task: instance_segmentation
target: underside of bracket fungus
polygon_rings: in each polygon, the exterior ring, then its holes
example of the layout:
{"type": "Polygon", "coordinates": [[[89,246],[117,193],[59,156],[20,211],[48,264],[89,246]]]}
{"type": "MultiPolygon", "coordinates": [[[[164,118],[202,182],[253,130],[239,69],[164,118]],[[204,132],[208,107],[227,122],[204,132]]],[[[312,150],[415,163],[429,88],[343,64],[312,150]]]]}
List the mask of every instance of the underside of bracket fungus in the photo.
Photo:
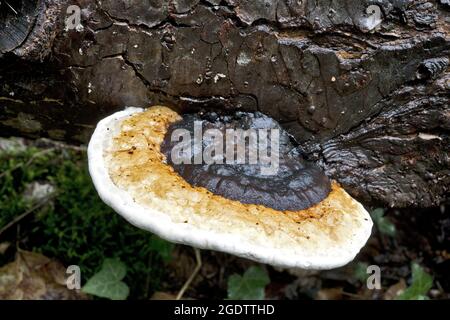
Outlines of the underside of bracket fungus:
{"type": "Polygon", "coordinates": [[[202,126],[212,126],[221,130],[239,125],[243,128],[253,127],[271,129],[280,127],[275,121],[261,114],[236,114],[232,116],[206,115],[180,115],[168,107],[156,106],[144,110],[140,108],[128,108],[104,119],[99,122],[89,144],[88,152],[90,173],[101,198],[110,206],[135,226],[148,230],[168,240],[201,248],[226,252],[257,261],[278,266],[311,269],[328,269],[344,265],[353,259],[370,236],[372,225],[371,218],[363,206],[351,197],[334,181],[330,182],[320,169],[302,159],[301,154],[295,151],[288,135],[280,129],[279,170],[277,175],[261,175],[249,165],[205,165],[199,164],[185,165],[175,164],[170,160],[171,140],[166,137],[177,128],[191,124],[196,120],[202,121],[202,126]]]}

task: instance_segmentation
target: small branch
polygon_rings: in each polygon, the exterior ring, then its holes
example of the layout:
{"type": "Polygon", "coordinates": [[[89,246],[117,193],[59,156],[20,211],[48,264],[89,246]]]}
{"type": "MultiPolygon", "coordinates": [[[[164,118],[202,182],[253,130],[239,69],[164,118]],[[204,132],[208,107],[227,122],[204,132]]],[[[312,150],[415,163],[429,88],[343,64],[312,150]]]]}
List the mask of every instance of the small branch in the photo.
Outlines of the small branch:
{"type": "Polygon", "coordinates": [[[12,168],[1,173],[0,174],[0,178],[1,178],[7,174],[5,173],[11,172],[23,166],[28,166],[38,157],[51,151],[54,151],[53,147],[49,149],[44,150],[34,153],[27,162],[18,164],[12,168]]]}
{"type": "Polygon", "coordinates": [[[0,230],[0,236],[7,230],[36,210],[46,204],[50,200],[56,196],[56,192],[55,192],[42,200],[28,210],[21,214],[11,221],[1,229],[0,230]]]}
{"type": "MultiPolygon", "coordinates": [[[[149,290],[150,283],[151,271],[149,271],[147,274],[145,285],[145,297],[148,298],[149,290]]],[[[152,270],[151,269],[152,261],[153,260],[152,257],[153,257],[152,253],[149,253],[148,258],[148,270],[152,270]]]]}
{"type": "Polygon", "coordinates": [[[202,265],[200,250],[196,248],[194,248],[194,250],[196,258],[196,266],[194,270],[179,292],[177,295],[176,300],[180,300],[185,292],[189,287],[191,283],[200,270],[202,265]]]}
{"type": "Polygon", "coordinates": [[[41,143],[47,146],[50,146],[55,149],[68,149],[79,152],[85,152],[87,151],[87,147],[82,145],[80,146],[73,145],[58,141],[53,140],[46,138],[40,138],[37,143],[41,143]]]}
{"type": "Polygon", "coordinates": [[[18,12],[6,1],[5,2],[5,3],[17,16],[18,12]]]}

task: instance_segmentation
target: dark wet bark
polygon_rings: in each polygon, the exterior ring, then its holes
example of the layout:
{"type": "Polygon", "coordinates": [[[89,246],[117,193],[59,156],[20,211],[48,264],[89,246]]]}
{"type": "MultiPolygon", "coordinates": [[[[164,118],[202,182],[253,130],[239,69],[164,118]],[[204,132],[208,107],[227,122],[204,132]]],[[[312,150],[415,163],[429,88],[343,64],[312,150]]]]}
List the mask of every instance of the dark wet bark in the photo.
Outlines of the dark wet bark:
{"type": "MultiPolygon", "coordinates": [[[[315,161],[361,201],[399,206],[433,206],[448,198],[450,186],[450,138],[449,11],[448,1],[355,1],[309,1],[172,0],[97,1],[36,0],[36,13],[24,37],[0,41],[0,130],[3,135],[47,136],[74,142],[87,142],[98,119],[126,106],[144,106],[161,103],[186,111],[208,108],[258,110],[273,117],[298,140],[307,157],[315,161]],[[64,20],[68,4],[78,4],[82,10],[82,30],[65,30],[64,20]],[[375,23],[365,10],[376,2],[382,14],[380,26],[373,28],[375,23]]],[[[10,16],[0,15],[1,27],[10,16]]]]}

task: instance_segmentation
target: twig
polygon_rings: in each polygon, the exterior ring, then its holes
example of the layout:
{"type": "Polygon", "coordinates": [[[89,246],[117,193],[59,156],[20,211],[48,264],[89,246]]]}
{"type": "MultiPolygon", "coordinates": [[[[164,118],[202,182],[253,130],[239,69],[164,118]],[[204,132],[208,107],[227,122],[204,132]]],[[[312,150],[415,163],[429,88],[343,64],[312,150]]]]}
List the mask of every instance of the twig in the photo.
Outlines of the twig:
{"type": "Polygon", "coordinates": [[[200,270],[202,265],[200,250],[196,248],[194,248],[196,260],[196,266],[194,270],[179,292],[176,297],[176,300],[180,300],[182,297],[184,293],[188,288],[193,280],[200,270]]]}
{"type": "Polygon", "coordinates": [[[151,272],[152,259],[152,254],[150,251],[148,258],[148,271],[145,283],[145,292],[144,296],[147,298],[148,298],[150,282],[151,272]]]}
{"type": "Polygon", "coordinates": [[[34,153],[27,162],[23,163],[23,162],[18,164],[12,168],[1,173],[0,174],[0,178],[7,174],[5,173],[11,172],[23,166],[29,166],[37,157],[54,150],[53,148],[48,148],[50,149],[47,149],[34,153]]]}
{"type": "Polygon", "coordinates": [[[18,12],[6,1],[5,2],[5,3],[17,16],[18,12]]]}
{"type": "Polygon", "coordinates": [[[19,252],[20,248],[20,244],[21,238],[21,231],[20,224],[17,224],[16,229],[16,252],[19,252]]]}
{"type": "Polygon", "coordinates": [[[36,210],[44,205],[57,194],[55,192],[45,198],[29,209],[15,218],[6,225],[1,229],[0,230],[0,236],[7,230],[36,210]]]}
{"type": "Polygon", "coordinates": [[[80,152],[85,152],[87,151],[87,147],[83,145],[78,146],[69,144],[59,141],[52,140],[47,138],[39,138],[41,139],[37,140],[38,144],[41,143],[45,145],[50,146],[56,149],[68,149],[80,152]]]}

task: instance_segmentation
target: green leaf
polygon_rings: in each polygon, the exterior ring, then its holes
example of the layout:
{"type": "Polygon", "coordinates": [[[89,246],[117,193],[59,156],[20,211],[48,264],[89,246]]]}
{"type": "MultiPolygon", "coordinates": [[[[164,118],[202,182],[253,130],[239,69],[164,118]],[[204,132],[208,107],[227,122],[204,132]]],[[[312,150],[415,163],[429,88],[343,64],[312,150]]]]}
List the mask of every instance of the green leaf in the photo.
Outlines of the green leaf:
{"type": "Polygon", "coordinates": [[[228,282],[228,299],[250,300],[254,299],[256,300],[260,300],[264,299],[265,295],[264,291],[265,287],[270,281],[266,271],[262,268],[257,266],[252,266],[242,275],[234,274],[229,277],[228,282]]]}
{"type": "Polygon", "coordinates": [[[150,249],[153,251],[158,253],[165,262],[167,262],[171,260],[172,256],[172,252],[174,248],[174,244],[160,238],[155,235],[152,235],[150,242],[150,249]]]}
{"type": "Polygon", "coordinates": [[[388,219],[383,218],[383,220],[379,222],[379,228],[380,232],[386,235],[393,237],[395,237],[396,233],[396,229],[394,224],[387,220],[388,219]]]}
{"type": "Polygon", "coordinates": [[[384,209],[380,208],[376,208],[378,209],[373,210],[371,214],[372,218],[378,229],[381,233],[388,236],[395,237],[396,233],[396,229],[395,225],[391,222],[390,222],[388,218],[384,217],[384,209]]]}
{"type": "Polygon", "coordinates": [[[354,270],[354,277],[358,280],[364,283],[365,283],[369,275],[367,272],[368,264],[363,262],[358,262],[355,267],[354,270]]]}
{"type": "Polygon", "coordinates": [[[85,293],[113,300],[123,300],[127,298],[129,294],[129,287],[125,283],[121,281],[126,276],[126,267],[120,260],[108,258],[104,260],[104,262],[100,271],[92,276],[83,287],[82,290],[85,293]]]}
{"type": "Polygon", "coordinates": [[[382,217],[384,214],[384,209],[382,208],[378,208],[374,209],[371,213],[371,214],[374,219],[378,217],[382,217]]]}
{"type": "Polygon", "coordinates": [[[430,274],[426,273],[422,267],[416,263],[412,263],[411,267],[412,273],[412,281],[410,286],[402,293],[397,296],[397,300],[427,300],[429,299],[426,295],[431,288],[433,284],[433,278],[430,274]]]}

